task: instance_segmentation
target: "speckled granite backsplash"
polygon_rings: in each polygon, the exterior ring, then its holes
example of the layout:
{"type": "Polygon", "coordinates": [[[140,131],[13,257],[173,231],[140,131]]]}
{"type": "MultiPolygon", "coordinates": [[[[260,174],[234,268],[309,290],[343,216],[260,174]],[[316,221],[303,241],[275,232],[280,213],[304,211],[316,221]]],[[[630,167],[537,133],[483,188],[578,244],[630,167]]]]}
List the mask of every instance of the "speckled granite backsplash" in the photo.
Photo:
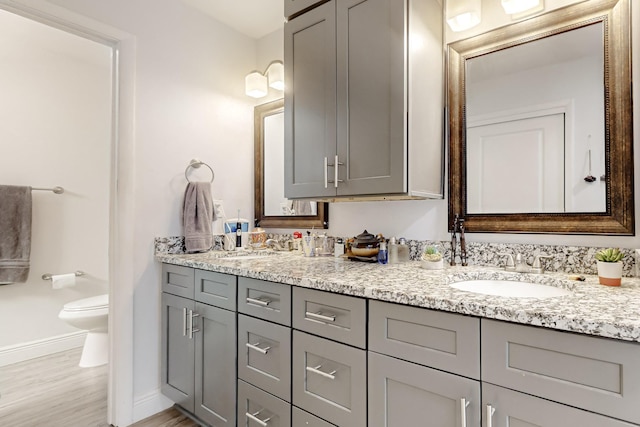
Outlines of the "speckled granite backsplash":
{"type": "MultiPolygon", "coordinates": [[[[546,271],[555,272],[564,272],[574,274],[597,274],[596,263],[594,255],[602,247],[520,244],[488,243],[467,242],[468,264],[476,266],[504,266],[505,258],[496,254],[501,253],[523,254],[529,266],[533,263],[535,255],[542,254],[552,256],[552,258],[540,260],[546,271]]],[[[174,237],[163,237],[155,239],[155,254],[185,254],[184,237],[180,236],[174,237]]],[[[428,241],[408,240],[411,259],[419,259],[423,249],[427,245],[437,244],[444,252],[445,262],[450,261],[450,242],[446,241],[438,242],[428,241]]],[[[635,262],[634,249],[620,249],[625,255],[623,262],[623,277],[635,277],[635,262]]],[[[293,236],[286,234],[268,234],[268,237],[283,242],[290,240],[293,236]]],[[[214,236],[214,250],[223,250],[223,236],[214,236]]],[[[459,264],[459,247],[457,263],[459,264]]]]}

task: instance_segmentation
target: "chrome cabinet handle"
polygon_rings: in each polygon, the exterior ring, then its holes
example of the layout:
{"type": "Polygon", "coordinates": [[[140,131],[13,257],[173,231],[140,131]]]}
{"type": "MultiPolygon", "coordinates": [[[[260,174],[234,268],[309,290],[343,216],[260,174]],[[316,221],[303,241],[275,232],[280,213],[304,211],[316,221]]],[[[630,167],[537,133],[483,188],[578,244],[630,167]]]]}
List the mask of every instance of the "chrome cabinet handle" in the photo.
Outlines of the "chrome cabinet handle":
{"type": "Polygon", "coordinates": [[[185,307],[183,307],[183,329],[182,327],[183,333],[183,337],[187,335],[187,308],[185,307]]]}
{"type": "Polygon", "coordinates": [[[487,420],[486,427],[492,427],[492,417],[495,412],[495,408],[494,408],[490,405],[486,405],[486,416],[487,420]]]}
{"type": "Polygon", "coordinates": [[[323,164],[324,170],[324,187],[325,189],[328,188],[328,161],[327,157],[324,157],[324,166],[323,164]]]}
{"type": "Polygon", "coordinates": [[[264,299],[264,300],[247,297],[246,300],[246,302],[252,304],[261,306],[265,307],[269,305],[272,301],[267,299],[264,299]]]}
{"type": "Polygon", "coordinates": [[[250,349],[266,355],[271,348],[272,347],[259,348],[260,343],[252,344],[248,342],[244,345],[250,349]]]}
{"type": "Polygon", "coordinates": [[[313,313],[313,312],[306,311],[305,313],[305,317],[310,318],[312,318],[308,320],[313,320],[325,322],[335,322],[336,318],[335,316],[331,316],[323,315],[322,312],[313,313]]]}
{"type": "Polygon", "coordinates": [[[322,366],[323,365],[319,365],[314,368],[314,367],[307,366],[306,369],[307,371],[324,377],[332,380],[336,379],[334,374],[338,371],[334,370],[329,373],[324,372],[319,370],[322,366]]]}
{"type": "Polygon", "coordinates": [[[246,417],[257,423],[263,427],[268,427],[268,422],[270,421],[271,417],[267,418],[264,420],[257,418],[257,416],[262,410],[259,411],[252,414],[248,412],[245,413],[246,417]]]}
{"type": "Polygon", "coordinates": [[[466,415],[466,411],[467,407],[471,404],[465,398],[461,398],[460,401],[460,411],[461,427],[467,427],[466,415]]]}
{"type": "Polygon", "coordinates": [[[344,165],[344,163],[340,162],[338,155],[335,155],[334,161],[333,165],[328,163],[327,157],[324,158],[324,184],[325,188],[328,188],[328,183],[334,183],[334,188],[338,188],[338,182],[344,182],[343,180],[339,180],[338,177],[339,173],[338,166],[344,165]],[[328,167],[334,167],[334,181],[328,181],[328,167]]]}
{"type": "Polygon", "coordinates": [[[200,329],[196,328],[195,330],[193,327],[193,318],[195,317],[199,317],[200,315],[196,313],[195,313],[191,310],[189,310],[189,320],[188,331],[189,339],[193,339],[193,334],[200,331],[200,329]]]}

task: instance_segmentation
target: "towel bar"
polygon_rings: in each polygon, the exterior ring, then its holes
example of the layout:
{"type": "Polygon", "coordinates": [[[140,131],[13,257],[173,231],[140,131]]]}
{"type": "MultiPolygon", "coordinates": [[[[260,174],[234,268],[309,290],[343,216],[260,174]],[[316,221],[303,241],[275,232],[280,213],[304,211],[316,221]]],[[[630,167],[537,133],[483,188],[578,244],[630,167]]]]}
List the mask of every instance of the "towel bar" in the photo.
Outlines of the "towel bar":
{"type": "Polygon", "coordinates": [[[65,192],[64,188],[59,186],[56,186],[52,188],[42,188],[32,187],[32,190],[43,191],[51,191],[56,194],[61,194],[65,192]]]}
{"type": "MultiPolygon", "coordinates": [[[[51,280],[53,275],[50,273],[46,273],[42,275],[42,280],[51,280]]],[[[85,273],[79,270],[74,272],[75,276],[78,277],[85,275],[85,273]]]]}

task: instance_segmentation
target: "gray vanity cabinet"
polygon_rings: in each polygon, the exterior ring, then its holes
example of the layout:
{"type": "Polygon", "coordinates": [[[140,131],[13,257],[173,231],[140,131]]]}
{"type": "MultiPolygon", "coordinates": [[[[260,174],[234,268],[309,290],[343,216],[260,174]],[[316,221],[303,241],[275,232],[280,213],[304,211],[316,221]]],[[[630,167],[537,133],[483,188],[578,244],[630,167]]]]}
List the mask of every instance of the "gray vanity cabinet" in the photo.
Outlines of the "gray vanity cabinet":
{"type": "Polygon", "coordinates": [[[197,417],[215,427],[230,426],[236,426],[236,313],[196,302],[196,311],[199,315],[195,335],[195,408],[194,412],[197,417]]]}
{"type": "Polygon", "coordinates": [[[320,197],[383,196],[441,198],[443,194],[443,92],[442,7],[439,0],[331,0],[285,23],[285,43],[284,58],[286,82],[285,105],[285,194],[288,198],[320,197]],[[421,49],[409,49],[409,39],[425,41],[421,49]]]}
{"type": "Polygon", "coordinates": [[[372,352],[368,352],[368,381],[369,427],[387,427],[427,425],[434,426],[480,426],[480,382],[441,371],[372,352]]]}
{"type": "Polygon", "coordinates": [[[209,425],[217,427],[236,425],[236,319],[235,307],[236,277],[167,264],[163,264],[162,325],[162,376],[162,393],[209,425]],[[196,277],[205,300],[218,303],[224,307],[230,307],[229,299],[233,301],[233,310],[229,310],[194,300],[196,294],[196,277]],[[212,289],[224,289],[227,296],[219,299],[220,294],[212,289]],[[191,296],[185,297],[172,294],[173,292],[191,296]]]}
{"type": "Polygon", "coordinates": [[[565,426],[570,427],[631,427],[635,425],[618,420],[564,405],[515,391],[485,383],[482,388],[483,420],[482,427],[512,427],[516,426],[531,427],[565,426]]]}
{"type": "Polygon", "coordinates": [[[166,293],[162,293],[162,332],[161,336],[162,346],[161,358],[162,362],[161,387],[162,393],[187,410],[193,413],[195,404],[195,380],[194,371],[195,341],[188,336],[187,322],[189,313],[195,311],[195,301],[166,293]]]}

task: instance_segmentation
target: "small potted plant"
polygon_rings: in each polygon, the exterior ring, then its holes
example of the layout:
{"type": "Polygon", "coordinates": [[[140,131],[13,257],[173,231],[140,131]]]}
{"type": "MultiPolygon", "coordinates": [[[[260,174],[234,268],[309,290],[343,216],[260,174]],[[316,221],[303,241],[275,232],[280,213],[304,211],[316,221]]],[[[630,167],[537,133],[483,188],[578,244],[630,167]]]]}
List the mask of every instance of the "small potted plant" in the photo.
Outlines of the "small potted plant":
{"type": "Polygon", "coordinates": [[[625,255],[618,249],[608,248],[598,251],[595,255],[597,262],[597,268],[600,284],[611,286],[620,286],[622,274],[623,264],[621,261],[625,255]]]}
{"type": "Polygon", "coordinates": [[[422,255],[421,264],[423,268],[433,270],[443,269],[444,267],[442,253],[439,251],[437,246],[426,246],[422,255]]]}

